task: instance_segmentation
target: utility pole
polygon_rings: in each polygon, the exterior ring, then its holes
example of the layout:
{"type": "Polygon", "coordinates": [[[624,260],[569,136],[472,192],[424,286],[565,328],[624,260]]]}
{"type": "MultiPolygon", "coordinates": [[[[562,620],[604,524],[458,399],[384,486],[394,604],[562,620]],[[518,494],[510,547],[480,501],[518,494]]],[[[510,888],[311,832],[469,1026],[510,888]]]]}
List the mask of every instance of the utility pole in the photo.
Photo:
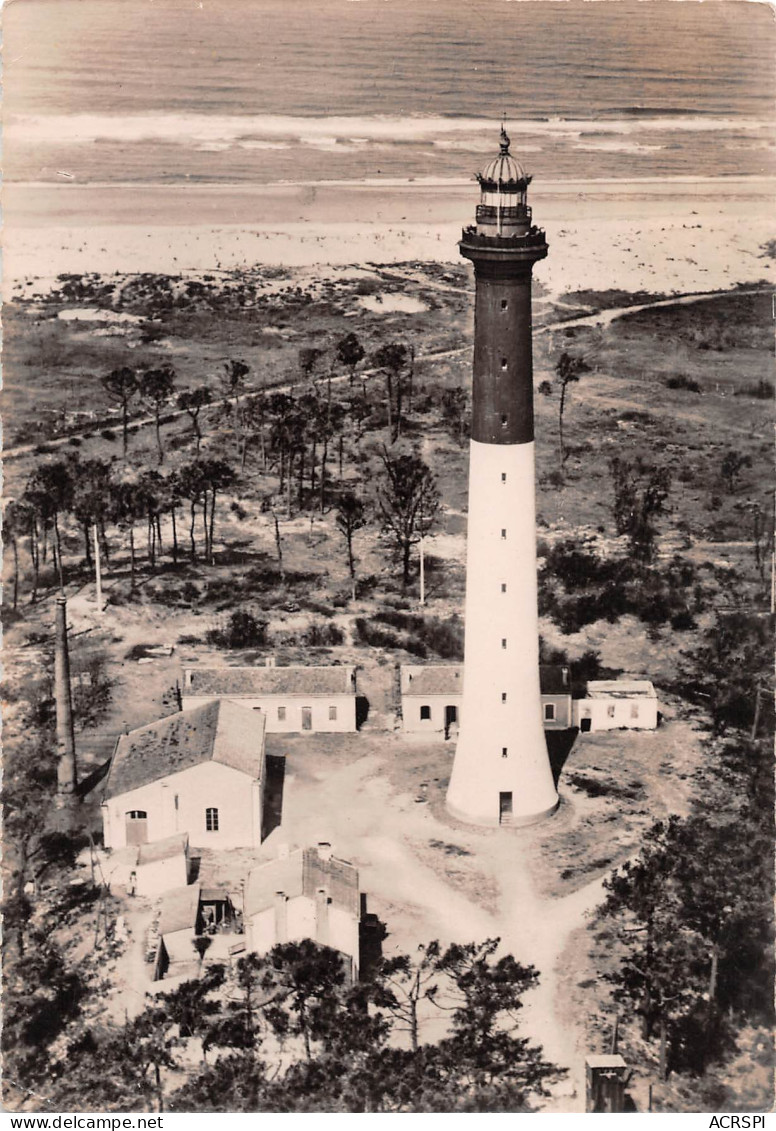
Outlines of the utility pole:
{"type": "Polygon", "coordinates": [[[95,561],[96,601],[98,614],[102,615],[103,611],[103,603],[100,550],[97,524],[93,525],[93,538],[95,561]]]}

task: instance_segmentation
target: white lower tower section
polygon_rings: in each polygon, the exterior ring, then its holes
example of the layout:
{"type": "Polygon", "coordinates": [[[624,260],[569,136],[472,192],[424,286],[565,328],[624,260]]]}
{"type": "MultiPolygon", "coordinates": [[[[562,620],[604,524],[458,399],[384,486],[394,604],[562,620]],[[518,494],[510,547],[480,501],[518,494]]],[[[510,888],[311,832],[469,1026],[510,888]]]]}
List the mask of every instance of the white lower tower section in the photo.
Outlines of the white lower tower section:
{"type": "Polygon", "coordinates": [[[449,812],[463,821],[484,825],[527,825],[554,812],[558,801],[546,745],[540,695],[534,465],[534,443],[492,444],[471,441],[470,456],[464,680],[459,739],[446,800],[449,812]]]}

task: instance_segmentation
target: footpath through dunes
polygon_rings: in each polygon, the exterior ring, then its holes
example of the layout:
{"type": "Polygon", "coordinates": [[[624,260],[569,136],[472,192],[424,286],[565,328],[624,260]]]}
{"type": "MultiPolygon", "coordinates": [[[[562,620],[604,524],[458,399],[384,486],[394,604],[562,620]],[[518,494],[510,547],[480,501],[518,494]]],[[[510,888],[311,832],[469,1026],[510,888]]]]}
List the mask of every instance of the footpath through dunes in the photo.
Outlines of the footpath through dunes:
{"type": "MultiPolygon", "coordinates": [[[[770,293],[768,287],[760,286],[721,291],[700,292],[650,300],[643,303],[607,308],[585,315],[563,319],[554,319],[534,327],[535,335],[588,326],[605,328],[621,317],[652,309],[667,308],[735,296],[740,297],[770,293]]],[[[52,450],[68,444],[75,438],[82,439],[102,427],[116,427],[117,421],[114,415],[100,420],[93,420],[82,431],[74,431],[45,441],[46,448],[52,450]]],[[[418,351],[415,360],[437,362],[464,356],[471,351],[472,345],[468,343],[451,349],[418,351]]],[[[247,400],[267,393],[290,393],[304,385],[302,381],[268,383],[261,390],[247,389],[240,399],[247,400]]],[[[4,448],[4,460],[10,461],[34,454],[41,444],[37,442],[4,448]]],[[[418,284],[418,280],[408,273],[371,264],[376,273],[390,279],[401,279],[418,284]]],[[[621,408],[641,408],[636,401],[611,400],[588,393],[592,399],[621,408]]],[[[424,279],[420,287],[458,294],[461,288],[424,279]]],[[[155,427],[154,416],[130,417],[130,424],[135,429],[155,427]]],[[[679,409],[673,414],[691,423],[703,423],[702,415],[679,409]]],[[[216,411],[231,403],[233,398],[222,397],[212,401],[202,414],[216,411]]],[[[167,423],[187,417],[186,409],[170,409],[163,414],[167,423]]],[[[371,367],[358,372],[359,380],[367,380],[381,374],[381,370],[371,367]]],[[[350,374],[344,372],[330,376],[331,384],[341,384],[350,380],[350,374]]],[[[547,299],[554,311],[569,306],[561,300],[547,299]]],[[[748,434],[747,430],[731,427],[731,431],[748,434]]]]}

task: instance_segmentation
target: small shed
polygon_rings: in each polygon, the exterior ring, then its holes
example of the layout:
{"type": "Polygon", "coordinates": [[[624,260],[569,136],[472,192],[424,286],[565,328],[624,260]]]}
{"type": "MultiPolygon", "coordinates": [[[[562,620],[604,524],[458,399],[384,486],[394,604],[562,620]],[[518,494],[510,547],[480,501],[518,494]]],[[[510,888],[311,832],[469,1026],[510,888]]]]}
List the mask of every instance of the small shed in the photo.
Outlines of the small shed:
{"type": "Polygon", "coordinates": [[[586,1113],[621,1113],[626,1111],[625,1089],[631,1076],[623,1057],[618,1054],[589,1055],[586,1059],[586,1113]]]}
{"type": "Polygon", "coordinates": [[[351,666],[268,666],[247,667],[185,668],[181,696],[184,709],[204,705],[219,696],[263,716],[267,733],[301,733],[305,732],[338,733],[355,732],[357,728],[355,669],[351,666]]]}
{"type": "Polygon", "coordinates": [[[194,946],[195,940],[200,931],[200,884],[194,884],[169,891],[163,896],[158,930],[160,937],[157,965],[157,977],[174,976],[198,962],[197,954],[194,946]]]}
{"type": "Polygon", "coordinates": [[[658,724],[658,701],[655,689],[651,681],[644,679],[617,679],[609,680],[589,681],[584,696],[573,701],[574,724],[583,732],[617,729],[655,729],[658,724]]]}
{"type": "Polygon", "coordinates": [[[135,874],[135,891],[138,895],[152,897],[172,889],[184,887],[188,883],[189,867],[189,838],[187,833],[179,833],[156,842],[140,845],[137,850],[137,858],[134,870],[135,874]]]}

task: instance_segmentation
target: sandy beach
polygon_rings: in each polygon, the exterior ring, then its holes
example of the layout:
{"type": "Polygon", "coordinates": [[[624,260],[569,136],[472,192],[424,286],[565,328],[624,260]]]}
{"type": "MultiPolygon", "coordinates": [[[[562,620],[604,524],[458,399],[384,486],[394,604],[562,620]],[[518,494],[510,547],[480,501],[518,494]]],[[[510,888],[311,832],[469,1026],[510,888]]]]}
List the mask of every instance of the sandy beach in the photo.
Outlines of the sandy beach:
{"type": "MultiPolygon", "coordinates": [[[[18,293],[28,279],[50,280],[63,273],[196,272],[266,264],[295,267],[412,261],[456,261],[460,228],[472,220],[478,192],[474,181],[414,181],[260,185],[6,185],[4,192],[5,223],[4,290],[7,299],[18,293]]],[[[585,288],[676,293],[714,290],[773,278],[773,262],[763,251],[774,235],[773,218],[776,182],[768,177],[535,182],[530,193],[536,221],[546,229],[552,253],[537,269],[537,278],[554,295],[585,288]]]]}

